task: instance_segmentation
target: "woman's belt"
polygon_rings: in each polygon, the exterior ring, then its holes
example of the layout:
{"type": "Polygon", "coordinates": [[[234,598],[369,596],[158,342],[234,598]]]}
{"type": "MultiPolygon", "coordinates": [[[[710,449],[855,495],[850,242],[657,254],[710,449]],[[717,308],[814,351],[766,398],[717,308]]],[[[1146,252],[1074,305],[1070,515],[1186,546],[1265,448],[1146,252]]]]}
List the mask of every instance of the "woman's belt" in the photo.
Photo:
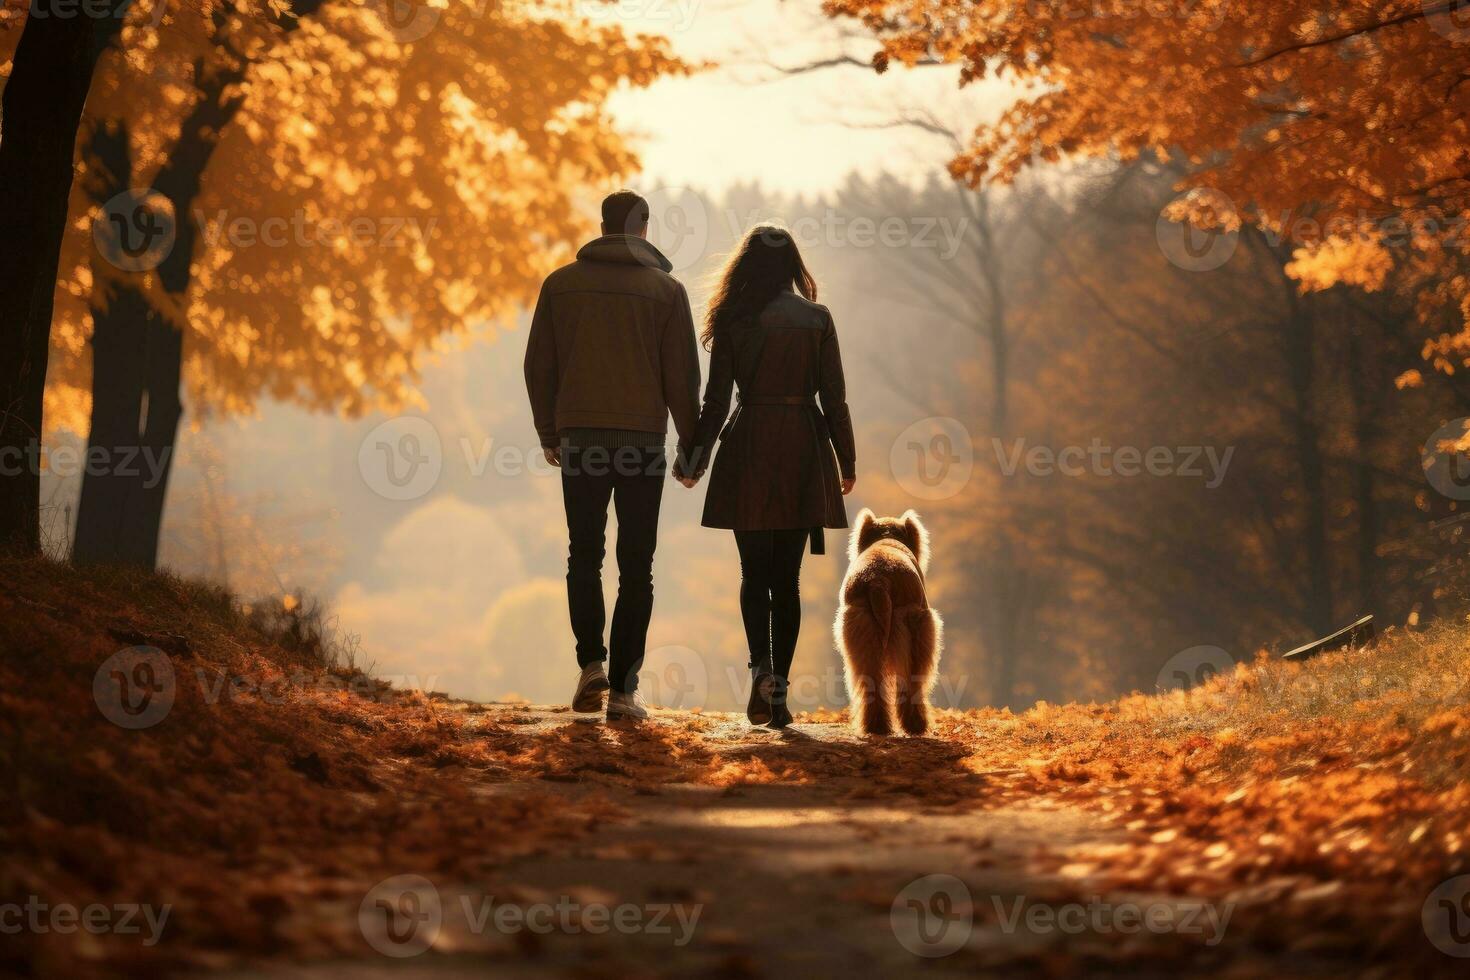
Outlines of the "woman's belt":
{"type": "Polygon", "coordinates": [[[825,416],[819,408],[814,394],[804,395],[746,395],[742,393],[738,397],[735,409],[720,432],[719,439],[723,440],[734,426],[744,406],[787,406],[809,408],[816,412],[819,433],[830,441],[831,437],[830,429],[825,416]]]}
{"type": "Polygon", "coordinates": [[[776,395],[743,395],[739,396],[739,403],[747,405],[769,405],[816,406],[816,400],[814,395],[792,395],[788,396],[776,395]]]}

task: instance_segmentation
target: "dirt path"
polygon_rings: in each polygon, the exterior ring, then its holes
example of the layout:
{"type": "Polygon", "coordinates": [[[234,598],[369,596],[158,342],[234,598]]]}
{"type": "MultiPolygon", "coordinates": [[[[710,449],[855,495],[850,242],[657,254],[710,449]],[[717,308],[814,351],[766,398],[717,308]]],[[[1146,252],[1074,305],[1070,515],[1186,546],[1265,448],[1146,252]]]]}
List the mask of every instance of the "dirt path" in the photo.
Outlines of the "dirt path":
{"type": "MultiPolygon", "coordinates": [[[[934,739],[895,739],[876,746],[836,724],[802,724],[783,733],[751,728],[740,715],[661,713],[643,726],[613,726],[558,710],[508,706],[461,705],[486,730],[512,730],[543,760],[536,779],[496,782],[485,791],[497,794],[555,793],[573,807],[608,813],[585,837],[516,860],[479,882],[412,868],[424,881],[390,881],[383,892],[403,917],[387,949],[401,953],[432,944],[433,952],[300,967],[285,965],[241,976],[320,977],[395,975],[502,976],[795,976],[970,975],[998,972],[1044,975],[1078,967],[1136,975],[1207,971],[1215,948],[1173,932],[1083,927],[1046,919],[1075,904],[1079,914],[1096,914],[1067,875],[1038,869],[1037,854],[1120,845],[1116,828],[1092,813],[1041,800],[998,804],[1010,773],[962,770],[956,753],[934,739]],[[711,784],[711,779],[638,778],[747,770],[754,765],[790,773],[791,782],[711,784]],[[684,758],[663,773],[647,772],[663,756],[684,758]]],[[[1139,896],[1102,896],[1110,903],[1145,900],[1139,896]]],[[[1179,901],[1155,899],[1178,913],[1179,901]]],[[[360,914],[347,906],[331,914],[360,914]]]]}

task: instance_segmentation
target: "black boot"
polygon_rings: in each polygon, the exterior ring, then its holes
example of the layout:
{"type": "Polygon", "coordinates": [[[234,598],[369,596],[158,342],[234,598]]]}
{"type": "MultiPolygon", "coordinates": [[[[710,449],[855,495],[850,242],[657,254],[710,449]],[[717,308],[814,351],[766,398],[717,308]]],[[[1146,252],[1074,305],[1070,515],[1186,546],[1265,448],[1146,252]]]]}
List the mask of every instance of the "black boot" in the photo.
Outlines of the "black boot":
{"type": "Polygon", "coordinates": [[[752,687],[747,709],[748,720],[754,725],[764,725],[773,720],[771,698],[775,689],[775,676],[759,669],[753,671],[752,687]]]}
{"type": "Polygon", "coordinates": [[[769,726],[774,729],[781,729],[790,725],[793,721],[793,717],[787,706],[787,696],[788,686],[786,678],[773,674],[773,692],[770,699],[771,707],[771,714],[769,726]]]}

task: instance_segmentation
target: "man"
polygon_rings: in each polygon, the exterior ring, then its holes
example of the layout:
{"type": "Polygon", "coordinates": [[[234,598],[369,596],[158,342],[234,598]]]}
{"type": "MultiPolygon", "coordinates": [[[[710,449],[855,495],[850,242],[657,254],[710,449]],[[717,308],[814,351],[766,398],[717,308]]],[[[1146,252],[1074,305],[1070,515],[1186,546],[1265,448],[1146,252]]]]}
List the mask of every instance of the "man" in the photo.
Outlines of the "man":
{"type": "Polygon", "coordinates": [[[647,201],[626,189],[608,196],[602,203],[602,236],[580,248],[575,262],[552,273],[544,283],[533,318],[525,361],[525,375],[539,441],[548,461],[560,469],[569,536],[568,600],[580,674],[571,706],[582,713],[600,710],[606,692],[607,719],[646,719],[648,713],[636,686],[653,602],[652,569],[666,461],[664,446],[668,417],[672,415],[682,448],[693,443],[698,419],[700,374],[692,315],[685,288],[670,275],[671,263],[646,239],[650,215],[647,201]],[[617,513],[618,594],[607,647],[603,645],[604,609],[601,576],[609,501],[617,513]]]}

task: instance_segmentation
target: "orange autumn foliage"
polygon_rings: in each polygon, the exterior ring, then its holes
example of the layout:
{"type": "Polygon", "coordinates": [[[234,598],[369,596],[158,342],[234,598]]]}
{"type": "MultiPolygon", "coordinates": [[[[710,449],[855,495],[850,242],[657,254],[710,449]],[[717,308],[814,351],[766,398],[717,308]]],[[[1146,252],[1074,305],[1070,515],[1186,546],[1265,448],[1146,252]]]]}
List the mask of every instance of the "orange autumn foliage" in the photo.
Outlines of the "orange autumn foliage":
{"type": "MultiPolygon", "coordinates": [[[[1019,97],[950,162],[953,175],[973,185],[985,179],[1009,181],[1029,165],[1075,157],[1105,157],[1129,161],[1145,155],[1183,159],[1192,167],[1184,187],[1222,192],[1241,217],[1298,247],[1291,271],[1308,291],[1343,283],[1369,289],[1381,287],[1387,266],[1398,264],[1422,320],[1425,359],[1444,372],[1470,365],[1470,275],[1467,264],[1470,182],[1465,147],[1470,136],[1470,31],[1451,2],[1350,0],[1331,4],[1308,0],[1245,4],[1221,0],[1180,3],[1072,3],[1061,0],[983,5],[965,0],[825,0],[829,15],[859,19],[881,43],[873,64],[959,63],[962,84],[993,76],[1015,81],[1019,97]]],[[[1228,226],[1236,216],[1216,215],[1211,221],[1228,226]]],[[[1169,216],[1185,220],[1185,205],[1169,216]]]]}
{"type": "Polygon", "coordinates": [[[93,237],[99,164],[82,152],[58,286],[47,422],[85,432],[89,397],[92,314],[126,285],[184,332],[185,400],[194,416],[249,412],[262,396],[352,415],[415,401],[414,384],[424,356],[502,324],[533,296],[541,278],[588,232],[587,201],[637,168],[632,145],[614,128],[606,102],[621,85],[641,86],[685,69],[662,40],[594,24],[565,0],[503,0],[393,5],[396,18],[383,17],[381,4],[328,2],[300,19],[260,0],[224,1],[132,7],[121,45],[103,55],[78,146],[87,147],[95,129],[124,127],[132,160],[132,185],[146,188],[174,154],[184,120],[198,105],[203,80],[242,75],[222,96],[239,110],[219,134],[188,212],[172,219],[197,231],[187,291],[171,292],[154,271],[122,271],[101,258],[93,237]]]}

